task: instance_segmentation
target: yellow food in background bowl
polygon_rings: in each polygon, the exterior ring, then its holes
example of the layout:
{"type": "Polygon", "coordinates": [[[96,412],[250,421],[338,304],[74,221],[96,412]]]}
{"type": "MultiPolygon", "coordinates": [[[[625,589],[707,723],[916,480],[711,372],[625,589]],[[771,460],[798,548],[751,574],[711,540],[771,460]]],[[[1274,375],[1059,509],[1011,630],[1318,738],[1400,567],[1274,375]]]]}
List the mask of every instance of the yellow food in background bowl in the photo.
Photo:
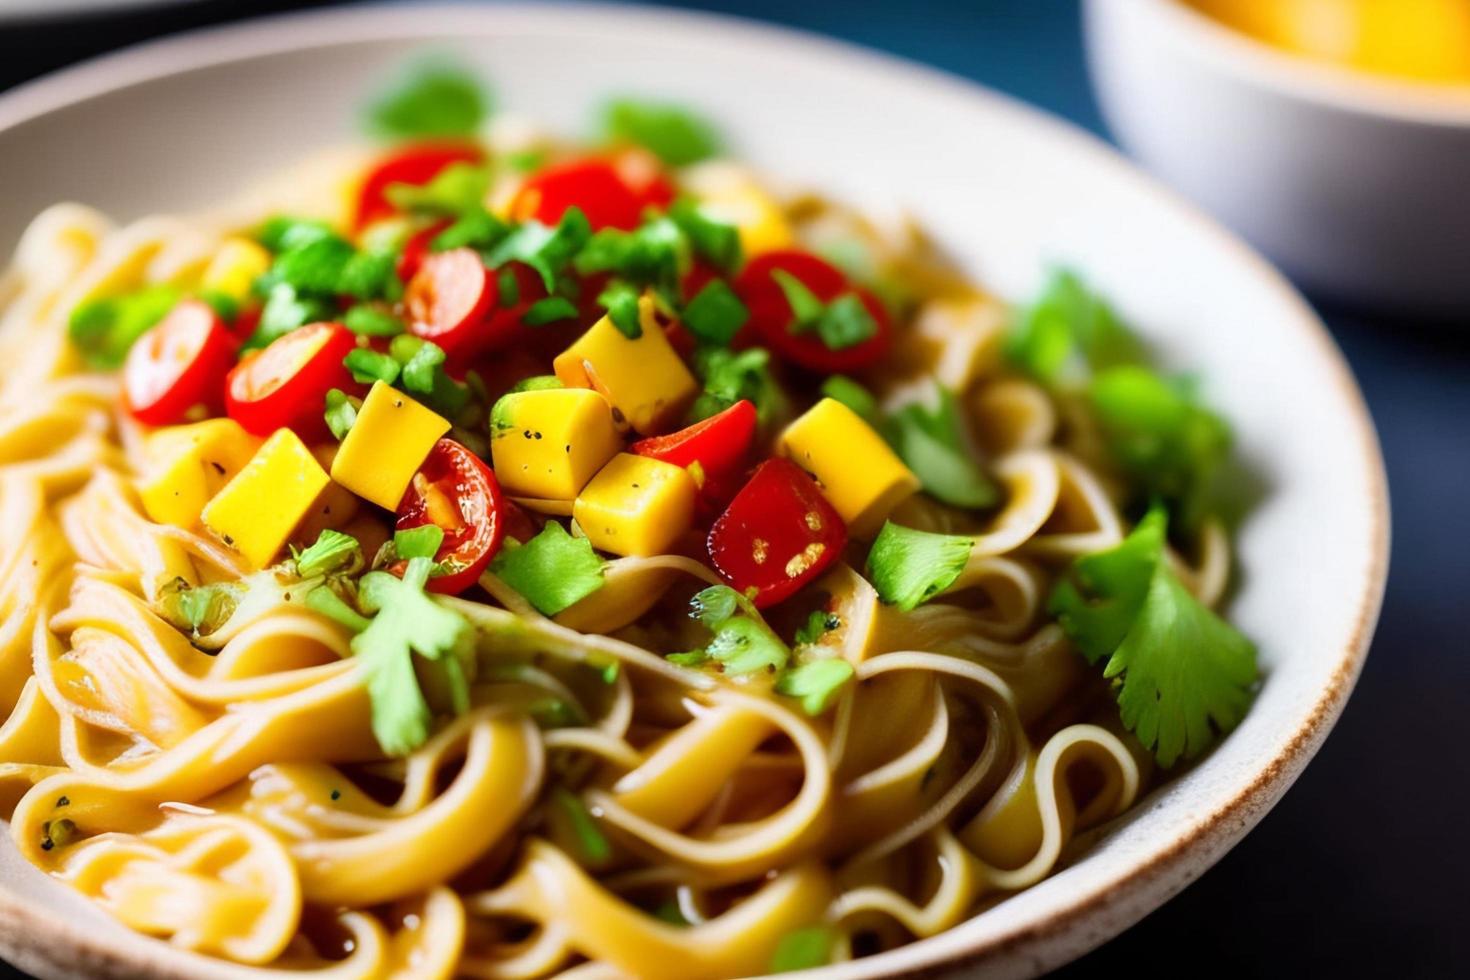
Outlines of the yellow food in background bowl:
{"type": "Polygon", "coordinates": [[[1315,60],[1378,75],[1440,84],[1470,84],[1470,4],[1463,0],[1184,0],[1188,4],[1219,21],[1272,46],[1315,60]]]}

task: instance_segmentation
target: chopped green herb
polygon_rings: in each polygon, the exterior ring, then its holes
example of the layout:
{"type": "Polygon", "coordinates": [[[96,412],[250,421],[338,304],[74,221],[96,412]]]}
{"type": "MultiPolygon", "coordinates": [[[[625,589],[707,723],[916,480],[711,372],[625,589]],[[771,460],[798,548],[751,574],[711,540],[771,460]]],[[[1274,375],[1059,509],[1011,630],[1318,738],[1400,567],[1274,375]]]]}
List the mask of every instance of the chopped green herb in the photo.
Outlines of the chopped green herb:
{"type": "Polygon", "coordinates": [[[396,274],[397,253],[393,251],[384,250],[364,251],[354,253],[344,265],[334,291],[362,300],[383,299],[394,299],[401,294],[402,284],[396,274]]]}
{"type": "Polygon", "coordinates": [[[797,631],[794,638],[796,646],[811,645],[819,643],[821,639],[827,632],[838,629],[841,625],[840,617],[824,610],[815,610],[809,614],[807,619],[797,631]]]}
{"type": "Polygon", "coordinates": [[[393,537],[393,545],[399,559],[427,558],[433,559],[444,541],[444,531],[435,524],[425,524],[413,528],[396,530],[393,537]]]}
{"type": "Polygon", "coordinates": [[[382,307],[366,303],[360,303],[347,310],[343,317],[342,323],[354,333],[361,336],[382,337],[390,337],[405,332],[406,326],[401,319],[382,307]]]}
{"type": "Polygon", "coordinates": [[[329,389],[325,399],[325,421],[332,435],[339,441],[345,438],[356,420],[360,401],[347,395],[340,389],[329,389]]]}
{"type": "Polygon", "coordinates": [[[794,972],[824,965],[829,962],[836,942],[836,935],[830,927],[823,925],[815,925],[794,930],[785,934],[780,940],[770,963],[770,973],[794,972]]]}
{"type": "Polygon", "coordinates": [[[537,535],[525,543],[517,545],[508,540],[492,563],[491,570],[509,586],[525,598],[544,615],[553,616],[601,588],[603,583],[602,562],[585,538],[571,536],[559,522],[549,521],[537,535]]]}
{"type": "Polygon", "coordinates": [[[582,276],[607,271],[634,285],[653,287],[669,297],[677,296],[680,280],[689,266],[689,244],[677,224],[667,217],[654,217],[632,231],[606,227],[593,235],[576,257],[575,267],[582,276]]]}
{"type": "Polygon", "coordinates": [[[690,409],[690,421],[698,421],[715,415],[743,399],[750,400],[756,407],[761,424],[765,426],[787,414],[789,403],[787,396],[770,371],[770,353],[763,348],[753,347],[737,352],[722,348],[705,348],[698,352],[695,361],[696,371],[703,380],[704,388],[690,409]]]}
{"type": "Polygon", "coordinates": [[[285,283],[295,288],[298,292],[333,296],[338,290],[346,267],[356,254],[352,245],[335,234],[310,239],[279,254],[264,278],[271,284],[285,283]]]}
{"type": "Polygon", "coordinates": [[[855,673],[853,666],[846,659],[834,658],[811,661],[791,668],[782,673],[774,687],[776,693],[800,700],[804,711],[810,716],[815,717],[824,713],[832,704],[838,694],[855,673]]]}
{"type": "Polygon", "coordinates": [[[280,337],[303,325],[334,319],[336,307],[328,300],[299,294],[296,288],[285,282],[280,282],[271,287],[255,330],[243,346],[250,349],[266,346],[280,337]]]}
{"type": "Polygon", "coordinates": [[[473,657],[474,632],[469,622],[460,614],[435,601],[423,590],[434,564],[427,558],[412,558],[402,578],[379,570],[364,575],[359,584],[359,603],[366,614],[374,614],[370,624],[350,641],[354,656],[363,663],[372,709],[372,730],[383,751],[396,757],[409,753],[427,741],[431,720],[430,710],[416,675],[413,654],[417,654],[440,673],[456,714],[469,710],[469,693],[464,664],[473,657]]]}
{"type": "Polygon", "coordinates": [[[700,620],[714,635],[703,654],[723,665],[725,672],[738,675],[761,670],[777,671],[785,667],[790,658],[790,651],[768,626],[750,601],[727,586],[720,585],[704,589],[691,600],[691,616],[700,620]]]}
{"type": "Polygon", "coordinates": [[[670,218],[688,239],[694,252],[725,273],[734,273],[740,264],[742,252],[738,229],[733,225],[708,217],[693,200],[682,199],[675,202],[669,213],[670,218]]]}
{"type": "Polygon", "coordinates": [[[472,214],[478,219],[487,214],[484,208],[484,200],[491,184],[491,175],[488,167],[466,162],[456,162],[445,167],[425,184],[391,183],[384,191],[385,197],[398,209],[430,215],[455,217],[472,214]]]}
{"type": "Polygon", "coordinates": [[[497,284],[498,288],[497,305],[504,309],[516,306],[520,301],[520,285],[513,268],[507,267],[497,270],[497,284]]]}
{"type": "Polygon", "coordinates": [[[170,286],[156,284],[129,294],[88,301],[78,305],[70,315],[67,335],[89,366],[96,368],[114,369],[122,365],[130,348],[146,332],[164,318],[180,299],[179,291],[170,286]]]}
{"type": "Polygon", "coordinates": [[[439,233],[431,242],[431,251],[444,251],[460,247],[469,247],[479,250],[487,250],[493,247],[510,232],[509,226],[497,217],[482,207],[469,208],[452,224],[439,233]]]}
{"type": "Polygon", "coordinates": [[[771,276],[781,289],[792,312],[792,321],[788,328],[791,333],[802,333],[814,328],[825,311],[825,304],[797,277],[785,270],[777,268],[771,271],[771,276]]]}
{"type": "Polygon", "coordinates": [[[519,173],[528,173],[538,169],[546,162],[546,153],[538,148],[511,152],[504,157],[505,164],[513,170],[519,173]]]}
{"type": "Polygon", "coordinates": [[[369,384],[376,380],[391,385],[397,380],[400,372],[400,366],[394,358],[387,354],[374,351],[369,348],[358,347],[352,350],[343,359],[344,366],[348,368],[354,380],[362,384],[369,384]]]}
{"type": "Polygon", "coordinates": [[[369,128],[381,138],[397,140],[472,136],[477,132],[491,111],[491,100],[485,87],[470,70],[441,56],[416,63],[389,89],[369,106],[367,118],[369,128]]]}
{"type": "Polygon", "coordinates": [[[362,558],[359,542],[351,535],[331,529],[326,529],[320,532],[316,541],[304,550],[298,552],[293,546],[292,554],[297,576],[306,579],[337,573],[360,566],[362,558]]]}
{"type": "Polygon", "coordinates": [[[724,280],[714,278],[683,309],[683,323],[699,342],[723,347],[727,347],[749,318],[749,311],[724,280]]]}
{"type": "Polygon", "coordinates": [[[394,337],[390,344],[390,355],[402,367],[399,379],[402,388],[415,395],[432,409],[448,418],[456,418],[465,408],[471,396],[468,385],[451,379],[444,369],[447,354],[437,345],[409,333],[394,337]]]}
{"type": "Polygon", "coordinates": [[[1010,360],[1029,375],[1048,384],[1074,384],[1085,380],[1089,372],[1125,364],[1142,362],[1144,353],[1141,344],[1105,301],[1090,290],[1076,274],[1065,268],[1053,271],[1039,298],[1023,312],[1008,334],[1005,349],[1010,360]]]}
{"type": "Polygon", "coordinates": [[[610,102],[603,111],[603,126],[607,137],[614,141],[629,142],[646,148],[671,167],[686,166],[716,155],[720,150],[720,142],[716,130],[704,119],[680,106],[625,98],[610,102]]]}
{"type": "Polygon", "coordinates": [[[306,596],[304,602],[306,607],[339,623],[355,633],[359,633],[367,629],[371,624],[371,620],[353,609],[338,593],[328,586],[322,585],[311,590],[306,596]]]}
{"type": "Polygon", "coordinates": [[[275,216],[266,220],[256,232],[255,237],[260,243],[272,252],[279,253],[302,246],[318,238],[336,237],[329,223],[314,219],[303,219],[286,216],[275,216]]]}
{"type": "Polygon", "coordinates": [[[815,323],[816,333],[829,350],[842,350],[865,342],[876,336],[878,329],[877,323],[867,306],[858,294],[849,292],[838,296],[827,305],[815,323]]]}
{"type": "Polygon", "coordinates": [[[878,423],[880,414],[877,400],[867,388],[852,379],[842,375],[832,375],[825,380],[820,389],[822,394],[846,406],[872,426],[878,423]]]}
{"type": "Polygon", "coordinates": [[[601,864],[611,857],[612,851],[610,843],[581,799],[563,787],[557,787],[553,792],[553,798],[566,816],[570,828],[576,837],[581,856],[590,864],[601,864]]]}
{"type": "Polygon", "coordinates": [[[1103,677],[1113,679],[1122,721],[1165,767],[1194,756],[1238,724],[1252,700],[1252,688],[1258,676],[1255,645],[1196,599],[1179,581],[1164,558],[1166,512],[1157,507],[1115,548],[1079,558],[1052,594],[1048,608],[1090,664],[1106,661],[1103,677]]]}
{"type": "Polygon", "coordinates": [[[539,375],[521,379],[511,388],[511,393],[517,393],[529,391],[556,389],[565,387],[564,383],[554,375],[539,375]]]}
{"type": "Polygon", "coordinates": [[[973,543],[969,537],[929,533],[885,522],[870,550],[867,563],[871,580],[881,600],[904,611],[912,610],[941,592],[956,580],[967,564],[973,543]]]}
{"type": "Polygon", "coordinates": [[[519,261],[536,271],[540,276],[547,291],[555,292],[560,274],[592,237],[591,227],[580,208],[572,207],[567,209],[555,227],[548,226],[535,221],[524,222],[499,241],[485,256],[487,265],[498,268],[509,262],[519,261]]]}
{"type": "Polygon", "coordinates": [[[238,316],[240,303],[233,297],[218,290],[207,289],[198,291],[197,297],[212,309],[217,317],[226,324],[232,323],[238,316]]]}
{"type": "Polygon", "coordinates": [[[937,499],[953,506],[978,509],[994,506],[1000,499],[999,487],[979,468],[962,428],[961,415],[952,392],[937,384],[937,404],[933,409],[917,403],[907,404],[894,413],[883,428],[887,439],[907,466],[919,479],[925,491],[937,499]]]}
{"type": "Polygon", "coordinates": [[[536,327],[563,320],[575,319],[579,312],[575,304],[563,297],[557,296],[545,298],[534,303],[526,310],[521,322],[530,327],[536,327]]]}
{"type": "Polygon", "coordinates": [[[609,319],[622,334],[630,339],[637,339],[642,336],[642,327],[638,291],[624,282],[614,281],[597,297],[597,302],[607,309],[609,319]]]}

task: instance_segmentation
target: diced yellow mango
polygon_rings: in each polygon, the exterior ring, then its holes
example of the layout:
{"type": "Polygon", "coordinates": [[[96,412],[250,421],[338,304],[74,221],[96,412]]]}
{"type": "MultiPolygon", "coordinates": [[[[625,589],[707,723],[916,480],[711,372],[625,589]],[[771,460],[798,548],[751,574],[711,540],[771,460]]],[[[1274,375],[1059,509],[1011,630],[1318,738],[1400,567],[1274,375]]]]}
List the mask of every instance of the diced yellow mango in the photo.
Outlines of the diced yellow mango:
{"type": "Polygon", "coordinates": [[[604,466],[578,496],[573,509],[573,516],[595,548],[623,556],[646,556],[664,553],[688,530],[693,521],[697,492],[694,480],[684,468],[652,458],[623,453],[616,456],[604,466]]]}
{"type": "Polygon", "coordinates": [[[242,237],[230,237],[223,242],[206,267],[201,278],[201,289],[222,293],[237,301],[242,301],[248,297],[254,280],[268,270],[272,262],[271,253],[258,243],[242,237]]]}
{"type": "Polygon", "coordinates": [[[331,479],[311,452],[290,429],[279,429],[265,442],[243,468],[206,505],[202,514],[202,522],[226,543],[241,553],[252,566],[262,569],[270,563],[331,479]]]}
{"type": "Polygon", "coordinates": [[[158,429],[146,438],[143,448],[149,471],[137,486],[144,509],[152,521],[188,529],[195,527],[207,502],[245,466],[262,441],[246,432],[232,419],[212,419],[207,421],[158,429]]]}
{"type": "Polygon", "coordinates": [[[792,230],[783,212],[773,199],[753,183],[734,186],[723,192],[700,200],[700,211],[712,219],[734,226],[738,233],[744,254],[749,257],[790,247],[794,241],[792,230]]]}
{"type": "Polygon", "coordinates": [[[848,407],[831,398],[824,398],[785,429],[779,442],[784,453],[818,480],[825,496],[842,517],[853,537],[867,537],[876,531],[894,507],[918,490],[921,484],[876,431],[848,407]]]}
{"type": "Polygon", "coordinates": [[[672,347],[656,317],[654,300],[645,294],[639,301],[641,335],[635,339],[623,334],[606,315],[554,360],[555,375],[568,387],[596,389],[608,399],[617,415],[641,435],[657,434],[672,428],[697,393],[697,381],[672,347]]]}
{"type": "Polygon", "coordinates": [[[413,478],[436,443],[450,428],[449,422],[402,392],[376,380],[358,412],[356,419],[332,462],[331,475],[335,481],[360,496],[388,510],[396,509],[413,478]]]}
{"type": "Polygon", "coordinates": [[[572,501],[597,471],[623,447],[614,423],[610,406],[599,393],[581,388],[531,390],[504,395],[495,405],[491,421],[491,448],[494,471],[508,495],[552,501],[572,501]]]}

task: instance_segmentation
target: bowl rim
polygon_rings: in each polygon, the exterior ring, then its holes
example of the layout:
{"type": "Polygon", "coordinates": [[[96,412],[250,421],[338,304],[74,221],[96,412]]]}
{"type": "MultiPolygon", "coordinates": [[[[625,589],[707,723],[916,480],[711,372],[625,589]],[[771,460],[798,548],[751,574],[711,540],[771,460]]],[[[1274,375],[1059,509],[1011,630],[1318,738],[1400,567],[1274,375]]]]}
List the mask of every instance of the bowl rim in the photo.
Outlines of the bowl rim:
{"type": "MultiPolygon", "coordinates": [[[[952,951],[933,946],[945,933],[905,947],[907,963],[890,963],[899,951],[801,974],[827,980],[935,976],[966,967],[987,967],[1005,975],[1030,975],[1080,955],[1122,931],[1170,898],[1222,856],[1280,799],[1315,753],[1343,709],[1366,657],[1386,586],[1390,533],[1387,479],[1375,427],[1347,361],[1316,313],[1275,268],[1237,237],[1124,158],[1115,148],[1070,122],[942,69],[814,32],[708,11],[564,0],[473,5],[442,1],[408,5],[376,3],[286,13],[180,32],[89,59],[0,93],[0,135],[31,119],[124,88],[198,69],[334,44],[441,36],[452,30],[503,27],[508,17],[519,27],[564,28],[571,19],[592,13],[627,27],[654,24],[695,34],[717,29],[745,44],[826,58],[850,67],[904,75],[1046,133],[1078,156],[1080,166],[1102,169],[1131,183],[1211,240],[1279,298],[1283,329],[1297,329],[1316,348],[1346,409],[1343,420],[1353,431],[1366,515],[1363,587],[1343,608],[1347,641],[1339,651],[1328,682],[1308,708],[1299,713],[1281,751],[1239,778],[1229,800],[1197,817],[1193,828],[1151,849],[1109,878],[1092,882],[1035,919],[1017,921],[984,942],[952,951]],[[1057,944],[1049,956],[1040,952],[1050,941],[1057,944]]],[[[234,975],[234,966],[135,936],[126,949],[34,909],[19,895],[0,885],[0,950],[23,966],[56,971],[56,975],[98,977],[152,976],[185,978],[234,975]],[[70,945],[69,955],[57,960],[57,945],[70,945]]]]}
{"type": "MultiPolygon", "coordinates": [[[[1470,84],[1459,85],[1419,82],[1357,71],[1288,52],[1248,35],[1179,0],[1123,0],[1137,7],[1141,15],[1150,17],[1180,45],[1186,45],[1217,66],[1245,82],[1277,90],[1330,109],[1357,114],[1385,117],[1410,123],[1451,128],[1470,128],[1470,84]]],[[[1086,0],[1094,10],[1115,5],[1120,0],[1086,0]]]]}

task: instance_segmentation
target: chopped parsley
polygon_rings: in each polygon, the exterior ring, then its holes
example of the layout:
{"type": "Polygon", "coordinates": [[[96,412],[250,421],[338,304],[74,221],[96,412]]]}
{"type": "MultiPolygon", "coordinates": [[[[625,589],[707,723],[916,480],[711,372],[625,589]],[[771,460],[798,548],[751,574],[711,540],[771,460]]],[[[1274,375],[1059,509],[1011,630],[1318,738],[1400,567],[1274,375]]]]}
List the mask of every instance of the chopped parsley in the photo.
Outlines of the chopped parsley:
{"type": "Polygon", "coordinates": [[[798,335],[813,332],[829,350],[840,350],[856,346],[874,337],[878,330],[877,322],[860,296],[852,292],[845,292],[826,303],[819,299],[800,279],[783,269],[776,269],[770,274],[780,287],[792,312],[792,319],[788,327],[789,332],[798,335]]]}
{"type": "Polygon", "coordinates": [[[733,339],[749,318],[749,310],[723,279],[713,279],[684,307],[682,320],[686,328],[701,343],[727,348],[733,339]]]}
{"type": "Polygon", "coordinates": [[[534,303],[526,310],[521,322],[530,327],[536,327],[568,319],[575,319],[578,315],[578,308],[569,299],[559,296],[545,298],[534,303]]]}
{"type": "Polygon", "coordinates": [[[390,337],[405,332],[406,326],[403,320],[381,306],[369,303],[359,303],[347,310],[342,319],[343,324],[351,331],[359,336],[380,337],[390,337]]]}
{"type": "Polygon", "coordinates": [[[1079,558],[1053,593],[1047,607],[1090,664],[1105,663],[1103,676],[1113,680],[1123,723],[1168,768],[1182,757],[1191,759],[1239,723],[1250,704],[1258,674],[1255,645],[1196,599],[1179,580],[1164,557],[1167,515],[1158,507],[1152,509],[1125,540],[1112,549],[1079,558]]]}
{"type": "MultiPolygon", "coordinates": [[[[479,250],[487,250],[492,248],[509,233],[510,227],[483,207],[475,207],[463,211],[456,220],[437,235],[430,243],[431,251],[444,251],[460,247],[469,247],[479,250]]],[[[510,300],[512,305],[518,300],[510,300]]],[[[504,287],[502,278],[502,292],[504,287]]]]}
{"type": "Polygon", "coordinates": [[[749,600],[726,585],[707,587],[691,599],[691,617],[699,620],[712,633],[712,639],[703,650],[687,654],[675,654],[669,659],[686,666],[695,666],[710,660],[720,663],[726,673],[738,675],[763,670],[774,672],[785,667],[790,658],[790,652],[781,640],[769,627],[749,600]]]}
{"type": "Polygon", "coordinates": [[[673,167],[686,166],[714,156],[720,152],[720,140],[714,127],[695,113],[676,105],[625,98],[609,102],[603,110],[603,128],[608,138],[614,141],[632,143],[646,148],[667,165],[673,167]]]}
{"type": "Polygon", "coordinates": [[[604,228],[591,237],[575,260],[576,270],[583,275],[608,272],[634,285],[653,287],[672,300],[677,296],[680,279],[689,266],[689,244],[679,227],[671,218],[660,216],[646,221],[632,232],[614,228],[604,228]]]}
{"type": "Polygon", "coordinates": [[[939,534],[902,527],[889,521],[884,524],[870,550],[867,563],[870,579],[881,600],[903,611],[910,611],[941,592],[956,580],[967,564],[973,543],[969,537],[939,534]]]}
{"type": "Polygon", "coordinates": [[[394,85],[385,91],[368,107],[367,122],[371,131],[383,139],[400,140],[472,136],[477,132],[492,110],[491,100],[487,89],[469,69],[443,57],[436,57],[413,64],[394,85]]]}
{"type": "Polygon", "coordinates": [[[763,348],[753,347],[738,352],[716,347],[702,349],[695,357],[696,372],[703,381],[703,389],[690,409],[690,422],[699,421],[717,414],[743,399],[753,402],[763,426],[786,414],[789,406],[788,398],[770,371],[771,354],[763,348]]]}
{"type": "Polygon", "coordinates": [[[1104,300],[1089,289],[1077,274],[1066,268],[1053,271],[1039,298],[1023,311],[1007,336],[1005,350],[1010,360],[1024,372],[1050,386],[1075,384],[1086,380],[1090,372],[1124,364],[1139,363],[1144,360],[1144,351],[1139,341],[1104,300]]]}
{"type": "Polygon", "coordinates": [[[461,161],[449,164],[425,184],[395,183],[385,188],[384,195],[398,209],[430,215],[456,217],[463,215],[481,215],[486,214],[483,203],[491,183],[490,170],[484,166],[461,161]]]}
{"type": "Polygon", "coordinates": [[[361,404],[360,400],[349,396],[340,389],[333,388],[328,391],[325,397],[325,407],[324,417],[329,430],[335,439],[342,441],[355,423],[361,404]]]}
{"type": "Polygon", "coordinates": [[[255,330],[243,345],[247,349],[262,347],[297,328],[306,324],[332,319],[336,313],[336,307],[332,301],[326,298],[304,295],[289,283],[278,282],[269,287],[265,302],[255,330]]]}
{"type": "Polygon", "coordinates": [[[742,250],[738,229],[733,225],[712,218],[705,214],[696,203],[688,199],[680,199],[674,203],[669,212],[669,217],[686,237],[694,253],[706,260],[722,272],[733,273],[740,265],[742,250]]]}
{"type": "Polygon", "coordinates": [[[430,523],[411,528],[395,530],[392,541],[394,550],[400,559],[428,558],[433,559],[443,543],[444,531],[435,524],[430,523]]]}
{"type": "Polygon", "coordinates": [[[642,325],[638,291],[626,282],[614,281],[597,298],[597,302],[607,310],[607,315],[616,329],[630,339],[636,340],[642,336],[642,325]]]}
{"type": "Polygon", "coordinates": [[[847,407],[870,425],[877,425],[880,417],[880,410],[876,399],[868,389],[856,381],[843,375],[832,375],[825,379],[820,390],[823,396],[831,398],[847,407]]]}
{"type": "Polygon", "coordinates": [[[537,272],[548,292],[555,292],[559,275],[587,244],[592,236],[591,226],[583,212],[578,207],[569,207],[555,226],[548,226],[536,221],[525,221],[503,238],[484,255],[487,266],[497,268],[511,261],[521,262],[537,272]]]}
{"type": "Polygon", "coordinates": [[[523,544],[507,539],[491,565],[491,571],[545,615],[553,616],[601,588],[603,583],[603,564],[586,538],[572,537],[558,521],[549,521],[537,535],[523,544]]]}
{"type": "Polygon", "coordinates": [[[324,529],[314,543],[301,551],[291,548],[292,558],[297,574],[302,580],[352,570],[361,565],[362,557],[359,542],[351,535],[331,529],[324,529]]]}
{"type": "Polygon", "coordinates": [[[798,699],[805,713],[813,717],[823,714],[832,704],[842,689],[855,675],[854,667],[847,660],[839,658],[808,661],[785,671],[778,679],[774,688],[776,693],[798,699]]]}
{"type": "Polygon", "coordinates": [[[926,492],[937,499],[953,506],[976,509],[994,506],[1000,499],[999,489],[977,464],[963,431],[960,413],[953,393],[941,385],[937,385],[937,404],[932,408],[919,403],[905,405],[892,414],[883,427],[887,439],[908,468],[917,476],[926,492]]]}
{"type": "Polygon", "coordinates": [[[400,363],[388,354],[375,351],[369,348],[360,347],[352,349],[343,359],[343,364],[349,371],[355,381],[361,384],[370,384],[375,380],[391,385],[397,380],[401,370],[400,363]]]}
{"type": "Polygon", "coordinates": [[[90,300],[79,304],[71,313],[68,325],[68,336],[87,364],[92,368],[115,369],[122,365],[130,348],[145,333],[165,317],[180,299],[180,292],[169,285],[147,286],[130,294],[90,300]]]}

